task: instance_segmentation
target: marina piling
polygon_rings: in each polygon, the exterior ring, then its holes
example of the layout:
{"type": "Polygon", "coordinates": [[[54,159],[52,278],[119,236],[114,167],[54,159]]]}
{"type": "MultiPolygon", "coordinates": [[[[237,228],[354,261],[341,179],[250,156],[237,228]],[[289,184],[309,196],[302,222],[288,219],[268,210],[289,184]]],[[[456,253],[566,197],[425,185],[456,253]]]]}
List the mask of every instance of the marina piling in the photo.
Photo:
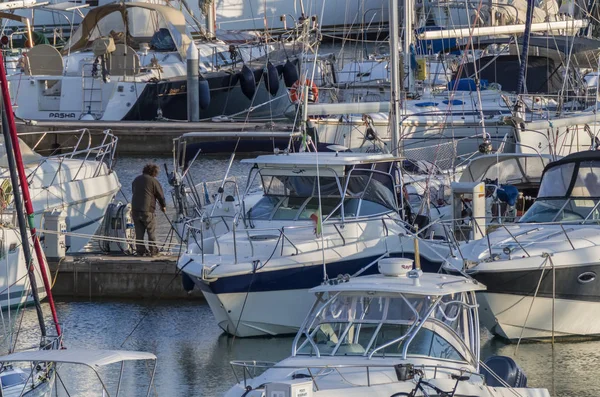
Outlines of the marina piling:
{"type": "Polygon", "coordinates": [[[199,65],[198,50],[193,41],[192,41],[188,47],[187,52],[187,121],[196,122],[200,120],[200,100],[199,77],[199,65]]]}

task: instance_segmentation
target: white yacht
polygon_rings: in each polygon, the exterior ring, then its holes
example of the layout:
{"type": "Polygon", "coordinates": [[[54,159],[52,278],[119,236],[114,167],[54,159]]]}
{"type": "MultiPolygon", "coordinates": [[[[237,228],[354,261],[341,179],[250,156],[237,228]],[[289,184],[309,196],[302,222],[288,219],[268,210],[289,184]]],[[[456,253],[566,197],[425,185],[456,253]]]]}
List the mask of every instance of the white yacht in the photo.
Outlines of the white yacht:
{"type": "Polygon", "coordinates": [[[526,376],[511,358],[505,357],[493,357],[482,363],[480,355],[480,338],[476,292],[485,290],[485,286],[473,280],[457,276],[423,273],[413,268],[411,260],[385,259],[378,263],[382,274],[327,282],[312,289],[316,297],[293,342],[291,356],[277,363],[254,361],[235,361],[231,363],[239,383],[226,392],[226,397],[293,396],[369,396],[378,397],[423,395],[450,396],[549,396],[548,390],[540,388],[528,388],[526,376]]]}
{"type": "MultiPolygon", "coordinates": [[[[73,253],[82,250],[89,242],[102,222],[107,208],[117,194],[121,186],[116,174],[112,169],[117,140],[109,131],[103,133],[99,144],[92,144],[92,136],[87,130],[50,133],[20,133],[20,148],[29,182],[29,186],[34,213],[33,224],[41,234],[44,244],[49,236],[56,237],[56,231],[67,231],[73,234],[66,237],[64,241],[66,252],[73,253]],[[42,147],[47,142],[54,143],[60,140],[63,144],[54,148],[45,156],[35,152],[23,140],[35,142],[42,147]],[[51,221],[60,226],[60,230],[48,230],[49,235],[43,235],[51,221]]],[[[7,259],[6,265],[0,265],[0,306],[5,307],[18,305],[30,299],[26,265],[24,260],[18,230],[9,228],[0,228],[0,246],[1,256],[7,259]]],[[[5,146],[0,138],[0,216],[4,224],[14,224],[14,206],[5,146]]],[[[47,296],[40,278],[38,283],[40,298],[47,296]]],[[[33,148],[44,152],[34,144],[33,148]]]]}
{"type": "Polygon", "coordinates": [[[510,340],[538,338],[600,336],[600,323],[594,319],[600,315],[598,273],[600,269],[600,236],[598,224],[600,217],[599,205],[600,201],[600,152],[587,151],[573,154],[547,165],[544,171],[537,199],[516,224],[499,226],[485,237],[461,246],[460,255],[448,261],[447,270],[462,269],[472,277],[488,286],[480,294],[482,324],[494,334],[510,340]]]}
{"type": "MultiPolygon", "coordinates": [[[[19,133],[21,150],[28,178],[34,212],[34,224],[38,229],[43,230],[48,217],[52,215],[63,215],[67,230],[74,235],[67,237],[67,252],[77,252],[83,249],[101,224],[108,206],[117,194],[121,186],[117,175],[112,169],[115,159],[115,153],[118,139],[108,130],[99,135],[92,134],[86,129],[77,131],[19,133]],[[28,146],[24,141],[31,142],[33,147],[28,146]]],[[[12,194],[10,188],[9,174],[4,145],[0,143],[0,187],[2,191],[1,203],[5,209],[12,205],[12,194]]]]}
{"type": "MultiPolygon", "coordinates": [[[[264,156],[242,161],[254,164],[249,176],[247,194],[237,200],[234,196],[223,201],[223,211],[213,214],[209,212],[189,223],[186,253],[179,258],[178,266],[203,292],[221,328],[228,333],[240,336],[270,335],[294,333],[301,324],[301,318],[313,302],[304,292],[326,279],[333,279],[343,274],[358,275],[375,273],[378,259],[389,256],[414,258],[414,231],[404,222],[398,158],[388,154],[370,154],[345,152],[327,153],[307,152],[264,156]],[[257,194],[249,194],[255,180],[260,180],[263,190],[257,194]],[[236,213],[235,205],[242,209],[236,213]]],[[[441,263],[450,250],[442,232],[421,229],[420,260],[425,271],[438,271],[441,263]]]]}

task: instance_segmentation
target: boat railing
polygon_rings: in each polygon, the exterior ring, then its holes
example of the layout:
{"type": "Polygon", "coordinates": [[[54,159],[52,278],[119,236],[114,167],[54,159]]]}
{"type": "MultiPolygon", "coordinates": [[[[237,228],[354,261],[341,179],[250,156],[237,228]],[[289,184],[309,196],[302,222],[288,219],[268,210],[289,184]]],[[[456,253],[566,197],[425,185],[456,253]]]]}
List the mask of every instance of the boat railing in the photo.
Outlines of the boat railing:
{"type": "MultiPolygon", "coordinates": [[[[201,251],[203,265],[205,249],[204,250],[205,229],[211,230],[218,255],[221,255],[221,249],[214,225],[214,220],[227,224],[227,220],[231,219],[231,228],[227,227],[228,232],[232,232],[234,259],[234,263],[238,264],[238,253],[237,240],[240,233],[245,235],[251,251],[251,255],[254,256],[255,249],[252,236],[260,236],[260,233],[269,233],[276,242],[273,248],[273,254],[279,247],[280,255],[283,256],[286,243],[295,251],[294,256],[302,252],[298,247],[299,243],[293,241],[290,235],[290,231],[313,231],[318,239],[317,224],[309,225],[297,225],[265,228],[247,227],[238,228],[237,226],[243,217],[243,213],[239,212],[235,215],[227,216],[226,215],[206,216],[189,220],[186,223],[187,233],[194,235],[200,234],[200,239],[194,238],[201,251]]],[[[388,216],[382,216],[377,218],[365,219],[365,218],[338,220],[333,221],[329,220],[322,223],[321,228],[330,227],[340,239],[341,244],[335,246],[345,246],[348,242],[347,238],[342,231],[346,226],[354,224],[366,224],[381,223],[382,232],[382,237],[388,237],[390,234],[389,223],[398,225],[399,221],[388,216]]],[[[360,236],[359,238],[354,241],[360,241],[360,236]]]]}
{"type": "Polygon", "coordinates": [[[43,162],[50,159],[57,160],[62,164],[63,160],[78,158],[83,160],[78,169],[73,175],[72,180],[76,180],[89,159],[97,163],[92,177],[98,177],[104,170],[103,165],[107,165],[110,173],[114,163],[118,138],[114,135],[110,129],[105,130],[100,134],[93,134],[86,128],[83,129],[62,131],[40,132],[28,132],[20,133],[19,137],[35,142],[31,148],[34,151],[41,154],[47,151],[51,151],[29,176],[31,177],[40,168],[43,162]],[[73,145],[68,143],[74,141],[73,145]]]}
{"type": "MultiPolygon", "coordinates": [[[[366,374],[367,384],[355,384],[354,387],[361,387],[385,384],[383,382],[371,383],[371,372],[374,370],[383,370],[388,369],[395,372],[402,363],[394,364],[323,364],[321,365],[312,363],[308,366],[279,365],[277,362],[245,360],[237,360],[229,362],[237,382],[243,381],[244,387],[248,386],[247,382],[258,376],[267,370],[272,369],[296,370],[295,372],[307,370],[305,377],[311,379],[316,389],[319,390],[318,381],[320,377],[328,375],[333,371],[337,372],[341,376],[340,370],[357,369],[364,369],[366,374]],[[238,376],[239,368],[242,368],[242,377],[238,376]]],[[[443,380],[448,378],[447,372],[454,372],[461,376],[468,375],[480,377],[483,381],[486,377],[482,374],[469,370],[463,366],[459,367],[455,367],[444,365],[429,365],[423,364],[413,366],[414,369],[420,369],[424,373],[426,370],[434,373],[427,379],[437,379],[439,375],[443,380]]],[[[397,383],[399,380],[390,380],[390,383],[397,383]]]]}
{"type": "MultiPolygon", "coordinates": [[[[580,223],[546,222],[538,224],[528,223],[494,223],[485,226],[485,231],[481,226],[482,222],[477,222],[475,218],[471,217],[463,218],[441,221],[439,219],[431,223],[424,228],[438,224],[442,225],[447,235],[449,240],[452,240],[453,245],[457,250],[460,256],[462,257],[459,244],[459,237],[462,237],[469,241],[468,235],[463,234],[457,237],[455,226],[461,222],[467,224],[472,222],[479,230],[482,235],[484,235],[487,242],[491,259],[492,250],[489,234],[499,229],[503,229],[509,237],[509,241],[506,241],[505,244],[512,242],[528,257],[532,257],[520,240],[518,239],[521,236],[528,235],[533,232],[540,230],[540,227],[528,228],[516,233],[509,228],[512,226],[535,225],[544,226],[558,226],[557,230],[551,233],[544,235],[544,238],[549,239],[563,234],[572,251],[576,249],[569,233],[575,230],[571,227],[564,228],[566,226],[581,225],[585,225],[584,221],[580,223]]],[[[599,223],[596,220],[595,224],[599,223]]]]}
{"type": "MultiPolygon", "coordinates": [[[[26,346],[20,346],[18,350],[21,351],[51,350],[59,350],[62,346],[62,337],[55,334],[49,334],[41,337],[40,336],[39,343],[35,344],[29,344],[26,346]]],[[[31,329],[26,329],[28,331],[31,329]]]]}
{"type": "Polygon", "coordinates": [[[597,95],[595,87],[589,87],[583,94],[579,93],[576,94],[568,93],[564,95],[554,94],[520,94],[519,98],[526,106],[526,118],[530,121],[536,120],[536,114],[552,112],[550,116],[554,116],[554,113],[581,111],[595,104],[597,95]]]}

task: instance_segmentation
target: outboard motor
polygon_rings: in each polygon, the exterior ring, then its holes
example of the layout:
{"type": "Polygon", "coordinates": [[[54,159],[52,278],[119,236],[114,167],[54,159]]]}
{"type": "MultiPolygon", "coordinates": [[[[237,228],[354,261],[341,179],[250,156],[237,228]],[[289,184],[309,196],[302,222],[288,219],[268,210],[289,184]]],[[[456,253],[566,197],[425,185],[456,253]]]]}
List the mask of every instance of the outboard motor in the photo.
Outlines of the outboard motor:
{"type": "Polygon", "coordinates": [[[505,387],[496,377],[500,378],[512,388],[523,388],[527,387],[527,377],[523,371],[512,358],[505,356],[494,356],[487,359],[484,363],[496,376],[489,372],[486,368],[482,368],[481,372],[487,385],[493,387],[505,387]]]}

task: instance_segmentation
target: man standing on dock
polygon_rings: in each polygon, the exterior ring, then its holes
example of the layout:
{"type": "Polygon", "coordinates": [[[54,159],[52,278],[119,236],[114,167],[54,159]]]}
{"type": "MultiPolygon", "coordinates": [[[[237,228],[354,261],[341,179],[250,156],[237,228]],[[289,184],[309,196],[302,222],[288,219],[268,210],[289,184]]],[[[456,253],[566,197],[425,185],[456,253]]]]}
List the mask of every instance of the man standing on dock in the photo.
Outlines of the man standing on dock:
{"type": "Polygon", "coordinates": [[[132,184],[132,215],[135,227],[136,243],[136,250],[138,255],[143,256],[154,256],[158,254],[158,249],[156,245],[156,238],[155,234],[156,228],[156,218],[155,214],[156,204],[157,200],[162,211],[166,212],[166,204],[162,188],[156,177],[159,172],[159,167],[154,164],[148,164],[144,166],[142,175],[135,178],[132,184]],[[147,249],[144,243],[144,237],[147,230],[150,250],[147,249]]]}

